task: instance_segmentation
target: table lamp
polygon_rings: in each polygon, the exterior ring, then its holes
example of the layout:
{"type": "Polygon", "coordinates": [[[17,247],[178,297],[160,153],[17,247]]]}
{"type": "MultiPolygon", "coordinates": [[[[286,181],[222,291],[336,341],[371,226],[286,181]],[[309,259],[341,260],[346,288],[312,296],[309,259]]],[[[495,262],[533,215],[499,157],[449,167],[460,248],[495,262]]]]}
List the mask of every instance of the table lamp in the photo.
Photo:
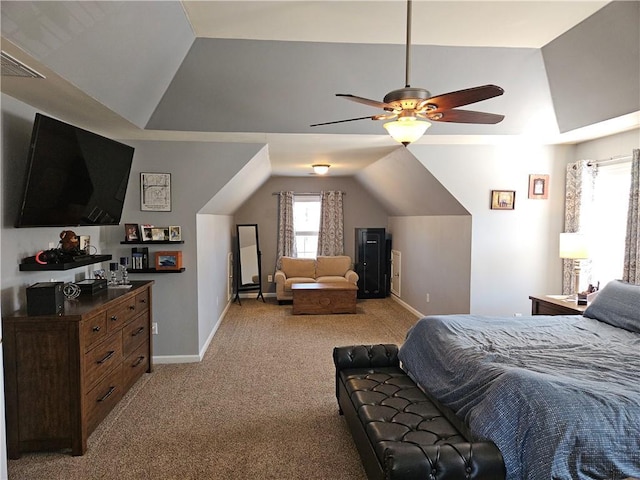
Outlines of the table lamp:
{"type": "Polygon", "coordinates": [[[572,260],[574,273],[573,290],[576,295],[576,301],[578,297],[580,280],[580,260],[589,258],[589,252],[587,239],[585,235],[580,233],[560,233],[559,252],[559,258],[568,259],[572,260]]]}

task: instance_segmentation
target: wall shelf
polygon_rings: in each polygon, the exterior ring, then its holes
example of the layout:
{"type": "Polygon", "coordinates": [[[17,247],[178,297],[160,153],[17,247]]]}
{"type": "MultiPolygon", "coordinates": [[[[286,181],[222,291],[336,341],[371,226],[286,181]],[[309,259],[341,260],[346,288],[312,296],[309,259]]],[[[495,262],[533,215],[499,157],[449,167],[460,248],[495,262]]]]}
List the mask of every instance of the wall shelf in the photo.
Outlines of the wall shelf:
{"type": "Polygon", "coordinates": [[[165,245],[174,244],[184,244],[183,240],[179,241],[157,240],[151,240],[147,241],[121,241],[120,244],[133,245],[154,245],[167,244],[165,245]]]}
{"type": "Polygon", "coordinates": [[[63,263],[52,263],[48,264],[30,263],[22,263],[18,266],[20,271],[55,271],[68,270],[85,266],[110,260],[112,259],[112,255],[94,255],[89,258],[85,258],[81,260],[63,263]]]}
{"type": "Polygon", "coordinates": [[[161,274],[168,273],[181,273],[185,271],[186,269],[187,268],[183,267],[179,269],[172,270],[166,269],[168,270],[161,269],[159,270],[154,268],[136,269],[129,269],[126,271],[130,274],[147,273],[163,273],[161,274]]]}

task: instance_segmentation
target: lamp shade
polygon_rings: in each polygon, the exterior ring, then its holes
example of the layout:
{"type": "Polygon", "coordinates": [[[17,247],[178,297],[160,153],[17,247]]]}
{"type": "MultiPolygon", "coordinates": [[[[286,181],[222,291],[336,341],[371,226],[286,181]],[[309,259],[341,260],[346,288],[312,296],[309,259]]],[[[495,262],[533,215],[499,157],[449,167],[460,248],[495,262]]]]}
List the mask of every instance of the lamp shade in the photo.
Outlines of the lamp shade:
{"type": "Polygon", "coordinates": [[[414,117],[400,117],[398,120],[386,123],[383,125],[393,139],[401,143],[406,146],[411,143],[419,139],[431,125],[429,122],[418,120],[414,117]]]}
{"type": "Polygon", "coordinates": [[[589,251],[587,238],[584,234],[578,233],[561,233],[560,235],[559,254],[560,258],[575,259],[585,259],[589,258],[589,251]]]}

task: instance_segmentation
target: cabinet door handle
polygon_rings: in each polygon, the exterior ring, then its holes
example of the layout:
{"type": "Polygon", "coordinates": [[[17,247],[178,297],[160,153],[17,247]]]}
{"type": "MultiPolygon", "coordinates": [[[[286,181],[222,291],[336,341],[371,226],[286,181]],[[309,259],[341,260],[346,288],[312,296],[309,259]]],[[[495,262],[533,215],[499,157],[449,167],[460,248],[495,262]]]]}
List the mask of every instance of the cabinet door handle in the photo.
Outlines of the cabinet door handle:
{"type": "Polygon", "coordinates": [[[115,351],[109,351],[106,356],[102,358],[103,359],[97,361],[97,364],[102,364],[112,357],[114,355],[115,351]]]}
{"type": "Polygon", "coordinates": [[[134,337],[138,335],[144,331],[145,329],[144,327],[140,327],[134,332],[133,332],[131,336],[134,337]]]}
{"type": "Polygon", "coordinates": [[[92,332],[98,332],[102,329],[101,328],[100,326],[94,326],[92,330],[94,331],[92,332]]]}
{"type": "Polygon", "coordinates": [[[113,394],[116,388],[115,386],[111,386],[106,394],[102,397],[97,400],[97,402],[102,402],[106,400],[107,398],[113,394]]]}
{"type": "Polygon", "coordinates": [[[145,357],[144,356],[140,356],[136,359],[138,360],[132,365],[132,368],[134,368],[138,366],[144,361],[145,357]]]}

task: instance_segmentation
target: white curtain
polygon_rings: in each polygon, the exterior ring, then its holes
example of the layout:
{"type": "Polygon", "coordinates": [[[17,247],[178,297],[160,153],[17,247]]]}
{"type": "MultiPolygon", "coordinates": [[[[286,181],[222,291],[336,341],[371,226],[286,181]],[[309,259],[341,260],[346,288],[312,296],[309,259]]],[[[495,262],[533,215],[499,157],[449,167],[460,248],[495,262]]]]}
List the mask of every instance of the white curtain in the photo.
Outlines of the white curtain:
{"type": "Polygon", "coordinates": [[[623,280],[633,284],[640,284],[640,149],[635,149],[633,153],[631,171],[631,184],[629,196],[629,200],[625,246],[623,276],[623,280]]]}
{"type": "Polygon", "coordinates": [[[343,203],[343,192],[339,191],[322,191],[321,198],[320,223],[318,237],[318,245],[317,254],[325,256],[344,255],[344,226],[343,203]]]}
{"type": "MultiPolygon", "coordinates": [[[[567,165],[566,182],[565,217],[565,227],[564,231],[570,233],[583,232],[583,226],[581,220],[586,217],[593,203],[594,187],[595,179],[597,172],[597,168],[589,164],[588,160],[582,160],[567,165]]],[[[578,286],[574,289],[573,285],[574,275],[574,267],[573,260],[565,259],[563,262],[563,269],[562,294],[570,294],[574,293],[578,290],[578,286]]],[[[588,261],[581,261],[581,277],[589,280],[590,275],[588,261]]]]}
{"type": "Polygon", "coordinates": [[[293,210],[294,192],[290,191],[279,192],[278,227],[277,256],[276,268],[279,269],[281,266],[281,257],[286,256],[294,257],[297,255],[296,248],[293,210]]]}

